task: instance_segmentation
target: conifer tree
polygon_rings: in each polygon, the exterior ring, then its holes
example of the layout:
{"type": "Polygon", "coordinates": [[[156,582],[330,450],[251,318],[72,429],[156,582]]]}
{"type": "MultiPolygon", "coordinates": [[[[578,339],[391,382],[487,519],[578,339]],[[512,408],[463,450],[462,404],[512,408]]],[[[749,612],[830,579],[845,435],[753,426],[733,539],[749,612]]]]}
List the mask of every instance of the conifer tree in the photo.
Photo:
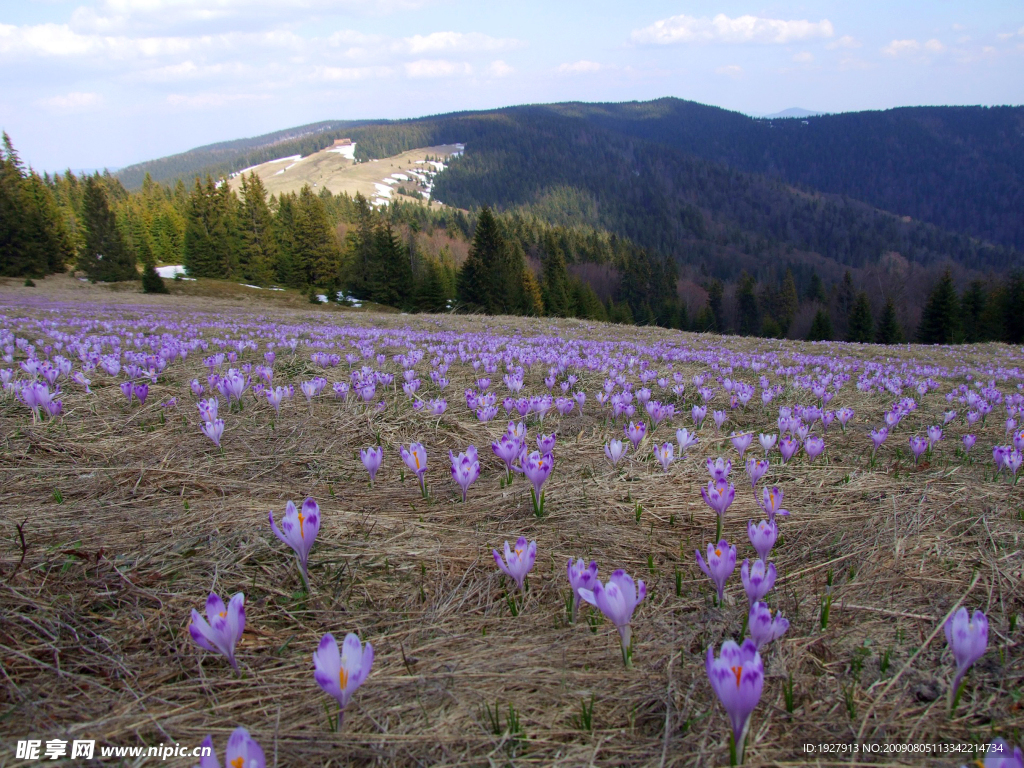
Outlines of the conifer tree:
{"type": "Polygon", "coordinates": [[[745,271],[740,275],[737,291],[737,298],[739,313],[739,334],[746,336],[751,336],[756,334],[760,327],[755,289],[756,283],[753,277],[745,271]]]}
{"type": "Polygon", "coordinates": [[[260,178],[253,172],[247,177],[244,173],[241,178],[241,199],[238,206],[240,243],[239,260],[243,278],[247,281],[264,287],[275,281],[277,268],[277,243],[274,237],[273,217],[267,202],[265,186],[260,178]]]}
{"type": "Polygon", "coordinates": [[[236,259],[230,252],[233,245],[227,219],[233,212],[225,209],[225,198],[219,193],[211,177],[207,176],[205,184],[198,179],[189,197],[183,245],[183,260],[186,272],[192,277],[225,278],[231,275],[228,270],[236,259]]]}
{"type": "Polygon", "coordinates": [[[703,330],[715,332],[724,332],[724,326],[723,301],[724,295],[724,288],[722,282],[716,278],[707,287],[709,317],[705,319],[705,322],[699,330],[703,330]],[[706,322],[710,318],[710,325],[706,322]]]}
{"type": "Polygon", "coordinates": [[[950,271],[946,270],[930,294],[923,311],[921,322],[918,331],[919,342],[927,344],[953,344],[959,332],[959,302],[950,271]]]}
{"type": "Polygon", "coordinates": [[[300,192],[295,207],[294,231],[296,264],[306,283],[332,289],[336,287],[340,279],[341,252],[335,232],[329,221],[327,211],[323,201],[313,193],[309,186],[305,185],[300,192]]]}
{"type": "Polygon", "coordinates": [[[833,339],[833,329],[830,317],[824,309],[819,309],[815,315],[807,337],[807,341],[828,341],[833,339]]]}
{"type": "Polygon", "coordinates": [[[458,275],[456,293],[459,302],[470,311],[480,311],[493,315],[497,304],[492,278],[494,267],[505,245],[497,224],[489,208],[484,207],[478,217],[472,245],[469,254],[458,275]]]}
{"type": "Polygon", "coordinates": [[[347,233],[346,240],[345,273],[345,283],[348,291],[358,298],[370,299],[370,284],[372,275],[375,269],[374,261],[375,257],[374,248],[375,217],[370,205],[364,196],[357,192],[352,204],[356,226],[347,233]]]}
{"type": "Polygon", "coordinates": [[[78,268],[85,272],[90,281],[113,282],[138,278],[134,258],[125,245],[121,231],[117,226],[115,215],[111,209],[103,186],[98,176],[87,177],[83,198],[82,223],[85,234],[83,250],[79,253],[78,268]]]}
{"type": "Polygon", "coordinates": [[[844,274],[843,279],[835,289],[833,300],[833,315],[840,335],[844,336],[848,333],[850,317],[856,297],[856,293],[853,285],[851,272],[847,270],[844,274]]]}
{"type": "Polygon", "coordinates": [[[965,342],[972,343],[984,340],[982,324],[988,298],[983,283],[979,280],[974,280],[968,287],[961,298],[963,333],[965,342]]]}
{"type": "Polygon", "coordinates": [[[891,297],[888,297],[879,322],[875,337],[875,342],[881,344],[897,344],[903,342],[903,333],[898,318],[895,304],[891,297]]]}
{"type": "Polygon", "coordinates": [[[405,248],[395,235],[390,221],[386,220],[375,229],[373,240],[373,270],[371,274],[369,287],[371,300],[384,305],[400,308],[408,307],[413,276],[409,260],[405,248]]]}
{"type": "Polygon", "coordinates": [[[427,257],[421,261],[419,278],[416,282],[414,291],[413,302],[418,310],[430,313],[437,313],[447,311],[448,296],[444,282],[441,266],[432,258],[427,257]]]}
{"type": "Polygon", "coordinates": [[[553,237],[548,237],[545,243],[546,254],[543,267],[543,302],[546,316],[567,317],[570,313],[569,278],[563,252],[560,246],[553,237]]]}
{"type": "Polygon", "coordinates": [[[167,294],[169,291],[163,279],[157,272],[153,264],[149,263],[143,268],[142,279],[142,285],[144,293],[161,294],[167,294]]]}
{"type": "Polygon", "coordinates": [[[816,301],[821,303],[825,303],[827,299],[822,281],[816,270],[812,270],[806,294],[807,301],[816,301]]]}
{"type": "Polygon", "coordinates": [[[858,295],[850,314],[849,325],[846,340],[852,342],[869,343],[873,336],[873,322],[871,314],[870,303],[866,292],[861,291],[858,295]]]}
{"type": "Polygon", "coordinates": [[[799,300],[794,277],[791,269],[787,269],[783,281],[781,290],[778,299],[778,309],[774,316],[780,328],[779,336],[784,336],[788,329],[799,307],[799,300]]]}

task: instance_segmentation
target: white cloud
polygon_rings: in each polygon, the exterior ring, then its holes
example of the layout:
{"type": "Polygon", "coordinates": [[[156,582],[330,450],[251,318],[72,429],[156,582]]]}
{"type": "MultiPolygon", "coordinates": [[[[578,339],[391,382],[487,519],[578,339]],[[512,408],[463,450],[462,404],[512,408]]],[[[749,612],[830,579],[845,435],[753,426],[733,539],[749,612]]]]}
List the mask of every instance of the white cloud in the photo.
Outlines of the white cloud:
{"type": "Polygon", "coordinates": [[[428,35],[416,35],[402,39],[405,49],[412,54],[445,51],[469,52],[474,51],[489,51],[510,50],[522,47],[525,43],[516,39],[506,38],[496,38],[480,33],[436,32],[428,35]]]}
{"type": "Polygon", "coordinates": [[[596,73],[602,69],[602,65],[596,62],[587,60],[581,60],[571,63],[564,63],[557,67],[557,71],[561,73],[576,74],[596,73]]]}
{"type": "Polygon", "coordinates": [[[905,39],[901,40],[892,40],[889,45],[883,48],[882,52],[889,56],[898,56],[905,53],[915,52],[921,49],[920,43],[914,39],[905,39]]]}
{"type": "Polygon", "coordinates": [[[472,66],[465,62],[454,62],[438,59],[423,59],[405,64],[405,72],[409,78],[438,78],[472,74],[472,66]]]}
{"type": "Polygon", "coordinates": [[[513,73],[515,69],[501,60],[494,60],[487,69],[489,75],[493,77],[504,77],[513,73]]]}
{"type": "Polygon", "coordinates": [[[85,110],[100,105],[104,100],[99,94],[92,92],[71,92],[66,94],[40,99],[35,102],[38,106],[54,111],[63,112],[69,112],[85,110]]]}
{"type": "Polygon", "coordinates": [[[813,61],[814,57],[812,53],[806,51],[795,54],[792,58],[792,61],[799,63],[809,63],[813,61]]]}
{"type": "Polygon", "coordinates": [[[171,94],[166,97],[166,102],[172,106],[193,109],[200,109],[222,107],[241,102],[267,101],[271,97],[267,94],[232,93],[211,93],[185,94],[171,94]]]}
{"type": "Polygon", "coordinates": [[[826,48],[830,50],[839,49],[851,49],[861,47],[861,43],[851,36],[845,35],[832,42],[827,44],[826,48]]]}
{"type": "Polygon", "coordinates": [[[905,39],[901,40],[892,40],[889,45],[882,48],[882,52],[886,55],[896,57],[906,54],[916,53],[923,50],[929,53],[940,53],[945,50],[945,46],[938,39],[931,39],[922,44],[915,39],[905,39]]]}
{"type": "Polygon", "coordinates": [[[818,38],[831,38],[834,33],[833,25],[827,19],[820,21],[770,19],[748,15],[731,18],[722,13],[713,18],[679,15],[658,21],[647,27],[633,31],[631,37],[634,43],[649,44],[697,43],[787,43],[818,38]]]}
{"type": "Polygon", "coordinates": [[[737,65],[728,65],[724,66],[721,66],[715,69],[716,74],[725,75],[733,77],[737,77],[741,75],[743,71],[741,66],[737,65]]]}
{"type": "Polygon", "coordinates": [[[313,69],[311,79],[329,82],[335,82],[339,81],[352,82],[374,78],[378,78],[391,76],[394,72],[392,68],[383,66],[375,67],[342,67],[318,66],[313,69]]]}

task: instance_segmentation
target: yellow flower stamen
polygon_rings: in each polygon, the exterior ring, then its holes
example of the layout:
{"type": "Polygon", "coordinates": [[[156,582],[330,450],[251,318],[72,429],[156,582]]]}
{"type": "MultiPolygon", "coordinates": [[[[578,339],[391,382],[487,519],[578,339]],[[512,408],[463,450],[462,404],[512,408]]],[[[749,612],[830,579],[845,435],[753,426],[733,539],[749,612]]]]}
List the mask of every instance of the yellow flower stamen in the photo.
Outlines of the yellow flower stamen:
{"type": "Polygon", "coordinates": [[[226,611],[223,611],[219,613],[219,617],[224,618],[226,617],[226,611]]]}
{"type": "Polygon", "coordinates": [[[715,555],[719,557],[723,556],[722,555],[722,552],[720,548],[716,548],[715,551],[715,555]]]}
{"type": "Polygon", "coordinates": [[[741,676],[743,671],[743,666],[735,666],[730,668],[735,675],[736,679],[737,688],[739,688],[741,680],[741,676]]]}
{"type": "Polygon", "coordinates": [[[416,452],[413,452],[413,456],[416,464],[416,468],[419,469],[420,465],[418,455],[416,452]]]}
{"type": "Polygon", "coordinates": [[[304,518],[303,514],[299,511],[298,516],[300,534],[300,538],[304,538],[304,534],[303,525],[304,518]]]}
{"type": "Polygon", "coordinates": [[[240,755],[230,762],[230,763],[233,768],[243,768],[244,764],[244,760],[240,755]]]}
{"type": "Polygon", "coordinates": [[[346,669],[342,666],[339,671],[339,683],[343,691],[346,688],[349,675],[346,669]]]}

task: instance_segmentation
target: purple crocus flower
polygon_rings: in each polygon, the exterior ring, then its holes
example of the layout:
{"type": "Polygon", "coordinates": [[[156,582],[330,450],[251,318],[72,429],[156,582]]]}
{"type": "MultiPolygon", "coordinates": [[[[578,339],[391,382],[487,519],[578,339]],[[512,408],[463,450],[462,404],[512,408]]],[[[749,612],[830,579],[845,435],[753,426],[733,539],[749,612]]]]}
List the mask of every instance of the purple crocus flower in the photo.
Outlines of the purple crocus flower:
{"type": "Polygon", "coordinates": [[[871,431],[870,435],[873,445],[872,455],[876,452],[880,446],[884,443],[888,436],[888,428],[884,426],[879,429],[871,431]]]}
{"type": "Polygon", "coordinates": [[[976,436],[972,434],[967,434],[962,437],[962,440],[965,452],[969,452],[973,448],[976,443],[976,436]]]}
{"type": "Polygon", "coordinates": [[[525,537],[521,536],[517,539],[514,549],[510,548],[507,540],[504,545],[504,561],[497,550],[492,550],[493,556],[500,570],[513,580],[521,591],[525,590],[524,584],[526,576],[532,568],[536,559],[536,540],[528,543],[525,537]]]}
{"type": "Polygon", "coordinates": [[[789,461],[798,451],[800,447],[800,442],[789,435],[785,435],[781,440],[779,444],[779,448],[784,463],[789,461]]]}
{"type": "Polygon", "coordinates": [[[193,379],[190,383],[191,390],[196,397],[200,397],[203,393],[203,388],[201,384],[197,379],[193,379]]]}
{"type": "Polygon", "coordinates": [[[723,411],[715,410],[712,415],[716,426],[716,431],[720,431],[723,425],[727,419],[727,414],[723,411]]]}
{"type": "Polygon", "coordinates": [[[269,520],[273,533],[284,543],[291,547],[297,556],[301,575],[307,592],[309,592],[308,573],[308,556],[320,528],[320,516],[318,504],[309,496],[303,503],[300,512],[290,499],[286,505],[286,510],[279,529],[274,520],[273,511],[269,512],[269,520]]]}
{"type": "MultiPolygon", "coordinates": [[[[1003,738],[997,738],[989,745],[983,760],[976,761],[971,765],[983,768],[1024,768],[1024,754],[1020,747],[1012,748],[1003,738]]],[[[961,766],[961,768],[967,768],[967,766],[961,766]]]]}
{"type": "Polygon", "coordinates": [[[789,628],[788,620],[782,617],[772,618],[770,610],[766,603],[757,601],[750,606],[747,626],[751,638],[758,649],[783,635],[789,628]]]}
{"type": "Polygon", "coordinates": [[[703,421],[706,417],[707,411],[707,406],[702,406],[694,405],[691,410],[691,416],[696,428],[699,429],[701,426],[703,421]]]}
{"type": "Polygon", "coordinates": [[[670,442],[667,442],[655,448],[655,457],[662,467],[664,472],[667,472],[674,459],[674,445],[670,442]]]}
{"type": "Polygon", "coordinates": [[[953,709],[959,696],[959,689],[964,676],[971,666],[984,655],[987,648],[988,630],[988,623],[986,615],[977,609],[971,617],[966,607],[962,607],[944,624],[944,632],[957,664],[957,670],[950,691],[950,705],[953,709]]]}
{"type": "Polygon", "coordinates": [[[776,578],[776,569],[774,563],[766,563],[760,559],[755,560],[753,566],[750,565],[749,560],[745,559],[741,567],[741,579],[749,600],[751,604],[763,598],[773,588],[776,578]]]}
{"type": "MultiPolygon", "coordinates": [[[[266,759],[260,746],[251,737],[245,728],[239,727],[229,736],[224,766],[226,768],[266,768],[266,759]]],[[[199,765],[194,768],[221,768],[214,749],[212,737],[208,735],[201,743],[203,750],[199,765]]]]}
{"type": "Polygon", "coordinates": [[[706,659],[706,671],[713,689],[730,719],[736,764],[742,764],[745,739],[751,714],[759,702],[763,690],[764,678],[763,663],[754,641],[747,638],[740,647],[732,639],[723,642],[719,656],[715,658],[713,646],[708,647],[706,659]]]}
{"type": "Polygon", "coordinates": [[[207,421],[201,428],[202,433],[210,439],[218,447],[220,447],[220,441],[223,435],[224,429],[224,421],[218,418],[213,421],[207,421]]]}
{"type": "Polygon", "coordinates": [[[732,432],[731,441],[733,446],[737,451],[741,460],[745,452],[753,442],[753,433],[746,433],[738,435],[732,432]]]}
{"type": "Polygon", "coordinates": [[[854,417],[855,413],[853,409],[845,407],[836,412],[836,417],[839,421],[844,431],[849,421],[854,417]]]}
{"type": "Polygon", "coordinates": [[[495,455],[505,463],[507,475],[507,479],[512,480],[513,463],[519,455],[522,448],[522,443],[520,438],[507,433],[500,436],[498,440],[492,443],[492,449],[495,455]]]}
{"type": "Polygon", "coordinates": [[[676,430],[676,438],[678,446],[679,446],[680,458],[684,457],[687,449],[691,446],[698,443],[699,439],[696,435],[691,433],[685,428],[681,428],[676,430]]]}
{"type": "Polygon", "coordinates": [[[708,543],[707,548],[707,562],[701,555],[700,550],[695,550],[697,563],[700,568],[716,586],[718,601],[719,606],[723,604],[724,596],[724,587],[729,577],[736,567],[737,553],[735,546],[730,546],[726,540],[722,539],[715,545],[708,543]]]}
{"type": "Polygon", "coordinates": [[[465,503],[468,487],[480,477],[480,466],[476,446],[470,445],[465,452],[456,456],[449,450],[452,477],[462,490],[462,499],[465,503]]]}
{"type": "Polygon", "coordinates": [[[335,698],[339,705],[338,728],[341,727],[345,709],[354,693],[367,678],[371,670],[375,652],[369,640],[364,647],[355,633],[348,633],[339,652],[338,644],[332,634],[328,633],[322,637],[317,649],[313,654],[314,672],[314,679],[324,692],[335,698]]]}
{"type": "Polygon", "coordinates": [[[713,459],[709,457],[706,461],[706,467],[713,481],[717,484],[726,482],[732,468],[731,460],[724,459],[720,457],[713,459]]]}
{"type": "Polygon", "coordinates": [[[211,398],[207,400],[200,400],[197,406],[199,411],[200,419],[205,422],[216,420],[218,416],[219,402],[216,398],[211,398]]]}
{"type": "Polygon", "coordinates": [[[581,588],[577,591],[583,600],[596,607],[614,624],[620,635],[624,665],[631,667],[632,652],[631,619],[636,607],[646,597],[646,585],[641,579],[636,582],[621,569],[613,571],[606,585],[595,579],[593,590],[581,588]]]}
{"type": "Polygon", "coordinates": [[[639,444],[643,439],[646,431],[646,423],[642,421],[636,422],[630,422],[624,428],[625,433],[636,451],[639,444]]]}
{"type": "Polygon", "coordinates": [[[605,455],[614,468],[625,454],[625,449],[622,441],[617,439],[612,439],[604,446],[605,455]]]}
{"type": "Polygon", "coordinates": [[[751,458],[746,461],[746,471],[751,480],[752,489],[755,489],[757,483],[766,473],[770,466],[768,461],[755,459],[751,458]]]}
{"type": "Polygon", "coordinates": [[[573,601],[571,613],[571,623],[575,624],[578,608],[582,598],[579,593],[580,588],[592,591],[597,581],[598,566],[594,560],[586,567],[582,558],[574,561],[570,556],[567,567],[567,574],[573,597],[573,601]]]}
{"type": "Polygon", "coordinates": [[[370,477],[371,487],[375,477],[382,464],[383,458],[383,451],[382,447],[378,446],[365,449],[361,449],[360,454],[361,460],[370,477]]]}
{"type": "Polygon", "coordinates": [[[135,389],[133,383],[129,381],[121,382],[120,388],[124,396],[127,398],[129,405],[131,404],[134,394],[135,389]]]}
{"type": "Polygon", "coordinates": [[[148,396],[149,386],[145,383],[134,385],[134,397],[139,400],[141,406],[144,404],[148,396]]]}
{"type": "Polygon", "coordinates": [[[778,436],[773,434],[768,434],[760,433],[758,439],[758,440],[764,451],[766,458],[770,451],[776,444],[778,436]]]}
{"type": "Polygon", "coordinates": [[[814,435],[808,435],[804,443],[804,449],[807,454],[809,461],[812,462],[824,451],[824,441],[821,437],[814,435]]]}
{"type": "Polygon", "coordinates": [[[910,448],[915,457],[915,463],[919,463],[921,457],[929,447],[927,439],[919,436],[911,436],[909,439],[910,448]]]}
{"type": "Polygon", "coordinates": [[[706,488],[701,487],[701,494],[703,499],[708,506],[715,511],[719,518],[724,517],[726,511],[733,501],[735,497],[735,486],[731,483],[726,484],[724,480],[716,484],[715,481],[709,481],[706,488]]]}
{"type": "Polygon", "coordinates": [[[427,468],[427,457],[425,449],[420,443],[412,442],[408,448],[400,445],[400,455],[405,463],[416,475],[420,483],[422,495],[426,498],[427,492],[425,486],[425,475],[427,468]]]}
{"type": "Polygon", "coordinates": [[[756,526],[752,520],[748,520],[748,537],[755,550],[758,554],[760,559],[766,561],[777,540],[778,532],[777,524],[773,520],[769,521],[760,521],[756,526]]]}
{"type": "Polygon", "coordinates": [[[548,435],[538,434],[536,441],[539,451],[543,454],[553,453],[552,452],[556,442],[556,437],[554,433],[548,435]]]}
{"type": "Polygon", "coordinates": [[[539,517],[544,515],[544,493],[541,488],[550,475],[553,467],[553,458],[551,454],[542,455],[537,451],[533,451],[522,463],[522,472],[533,486],[532,492],[533,496],[534,512],[539,517]]]}
{"type": "Polygon", "coordinates": [[[783,516],[787,516],[790,514],[788,510],[781,508],[784,492],[776,486],[770,488],[764,487],[763,492],[762,499],[759,503],[762,509],[764,510],[770,521],[774,521],[776,515],[783,516]]]}
{"type": "Polygon", "coordinates": [[[943,431],[941,426],[929,426],[927,429],[927,436],[929,449],[937,442],[943,440],[943,431]]]}
{"type": "Polygon", "coordinates": [[[217,594],[211,592],[206,603],[206,620],[193,608],[189,631],[194,641],[201,647],[212,652],[224,654],[237,673],[238,667],[234,655],[235,648],[243,633],[245,623],[244,594],[240,592],[232,596],[227,607],[217,594]]]}

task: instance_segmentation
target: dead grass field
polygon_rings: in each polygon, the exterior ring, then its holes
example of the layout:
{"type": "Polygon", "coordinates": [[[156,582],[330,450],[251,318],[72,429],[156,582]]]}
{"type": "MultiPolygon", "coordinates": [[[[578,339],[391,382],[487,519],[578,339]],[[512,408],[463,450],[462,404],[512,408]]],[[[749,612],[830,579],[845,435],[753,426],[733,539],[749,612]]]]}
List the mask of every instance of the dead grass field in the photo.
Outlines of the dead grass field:
{"type": "MultiPolygon", "coordinates": [[[[664,474],[650,456],[611,469],[601,445],[621,433],[592,398],[604,376],[584,373],[579,386],[589,395],[583,414],[546,418],[558,435],[545,519],[534,518],[525,480],[500,488],[501,469],[489,446],[507,422],[478,423],[462,397],[476,375],[456,361],[449,372],[448,412],[438,418],[413,411],[399,388],[382,413],[322,396],[310,410],[299,392],[275,421],[265,401],[226,416],[223,456],[202,434],[188,380],[208,373],[198,353],[168,367],[143,408],[127,406],[115,379],[95,371],[92,396],[66,384],[62,420],[33,425],[26,409],[8,397],[0,402],[0,766],[13,765],[16,738],[93,738],[106,745],[190,744],[212,733],[221,759],[228,733],[243,724],[277,766],[412,765],[706,766],[728,764],[728,722],[704,674],[704,649],[739,636],[747,611],[737,566],[727,588],[731,603],[717,609],[692,554],[714,537],[714,516],[700,498],[706,456],[736,456],[708,419],[689,457],[664,474]],[[623,669],[613,626],[567,625],[565,563],[570,556],[597,559],[602,580],[619,566],[650,586],[634,617],[635,669],[623,669]],[[313,682],[311,655],[322,633],[356,632],[377,649],[373,672],[349,705],[341,734],[328,730],[327,698],[313,682]],[[248,617],[236,677],[225,660],[197,648],[187,632],[190,610],[201,609],[211,586],[223,596],[244,590],[248,617]],[[310,494],[320,503],[323,523],[310,559],[311,595],[304,596],[293,559],[268,529],[267,514],[310,494]],[[537,540],[538,556],[524,610],[511,617],[490,549],[522,534],[537,540]],[[430,501],[422,501],[413,477],[401,479],[397,445],[419,440],[428,448],[430,501]],[[448,472],[447,452],[480,449],[482,474],[463,505],[448,472]],[[521,712],[524,740],[492,732],[484,707],[521,712]],[[356,451],[378,441],[385,447],[384,467],[371,489],[356,451]],[[579,729],[573,719],[593,696],[593,731],[579,729]],[[181,404],[165,413],[160,404],[174,395],[181,404]],[[24,521],[24,550],[15,528],[24,521]]],[[[803,743],[935,744],[986,743],[999,734],[1020,744],[1024,723],[1022,488],[992,480],[991,445],[1006,442],[999,408],[981,430],[972,465],[953,456],[963,430],[961,416],[926,467],[913,468],[906,437],[941,419],[947,382],[900,425],[868,470],[868,432],[892,401],[856,391],[853,378],[829,407],[852,406],[858,413],[846,436],[834,425],[825,436],[827,453],[810,466],[803,454],[783,466],[776,451],[766,480],[783,488],[791,516],[780,520],[783,539],[772,554],[780,575],[768,602],[792,623],[787,635],[767,647],[765,693],[753,716],[747,765],[961,765],[974,755],[869,754],[806,756],[803,743]],[[987,611],[990,649],[969,674],[957,715],[948,717],[945,696],[954,668],[939,622],[960,603],[987,611]],[[830,622],[821,630],[820,606],[829,569],[835,574],[830,622]],[[796,707],[787,713],[782,688],[792,675],[796,707]]],[[[206,335],[224,337],[257,314],[282,327],[306,323],[613,340],[820,354],[822,345],[715,337],[560,320],[390,315],[310,307],[283,294],[195,284],[159,298],[51,277],[32,290],[10,281],[0,286],[0,315],[68,321],[98,311],[129,326],[145,311],[201,323],[213,312],[229,323],[206,335]]],[[[747,519],[761,519],[741,466],[736,465],[736,500],[728,512],[723,535],[748,558],[747,519]]],[[[774,430],[778,404],[808,401],[809,394],[787,392],[769,406],[731,412],[726,429],[774,430]]],[[[322,373],[301,345],[294,359],[278,357],[276,382],[349,376],[345,364],[322,373]]],[[[959,351],[975,364],[1020,364],[1020,351],[993,344],[959,351]]],[[[902,358],[951,362],[943,350],[901,348],[902,358]]],[[[654,437],[671,441],[676,426],[691,426],[687,407],[654,437]]],[[[527,375],[525,392],[545,392],[539,365],[527,375]]],[[[857,347],[837,352],[867,359],[893,352],[857,347]]],[[[428,356],[418,369],[429,391],[428,356]]]]}

